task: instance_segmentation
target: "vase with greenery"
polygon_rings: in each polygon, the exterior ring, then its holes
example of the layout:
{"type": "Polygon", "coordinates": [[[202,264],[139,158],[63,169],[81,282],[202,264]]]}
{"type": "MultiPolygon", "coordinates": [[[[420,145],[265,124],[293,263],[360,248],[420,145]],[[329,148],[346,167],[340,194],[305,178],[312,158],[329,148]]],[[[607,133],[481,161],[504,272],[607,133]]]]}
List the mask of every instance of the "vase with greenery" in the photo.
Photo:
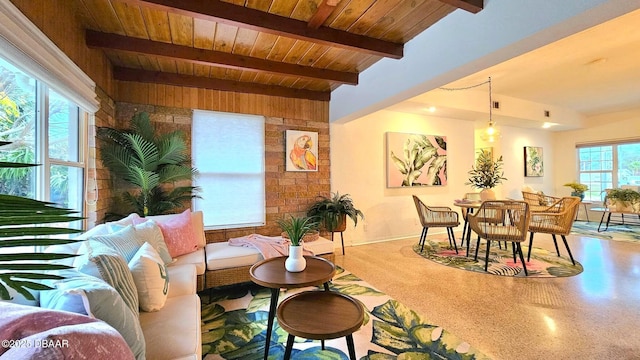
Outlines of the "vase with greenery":
{"type": "MultiPolygon", "coordinates": [[[[127,209],[128,212],[135,212],[142,216],[166,214],[174,212],[187,202],[198,196],[199,188],[191,186],[172,186],[175,182],[193,179],[197,172],[191,165],[184,133],[178,130],[165,134],[156,134],[147,113],[141,112],[134,115],[131,120],[131,125],[129,129],[122,130],[105,127],[98,128],[97,137],[102,141],[101,158],[104,164],[109,170],[112,178],[117,181],[122,180],[134,189],[122,192],[122,200],[132,209],[127,209]]],[[[125,216],[120,209],[119,217],[125,216]]]]}
{"type": "Polygon", "coordinates": [[[490,151],[481,150],[478,155],[475,166],[468,172],[469,176],[468,180],[465,184],[477,189],[481,189],[481,199],[486,200],[495,199],[495,194],[490,190],[499,184],[504,180],[508,180],[504,177],[503,166],[503,159],[501,155],[495,162],[490,151]]]}
{"type": "Polygon", "coordinates": [[[319,196],[317,201],[311,205],[307,212],[307,216],[317,217],[320,225],[327,231],[332,232],[340,232],[346,230],[346,217],[348,216],[354,223],[356,227],[358,222],[358,217],[364,219],[364,215],[360,210],[356,209],[349,194],[340,195],[339,192],[330,194],[332,196],[319,196]]]}
{"type": "MultiPolygon", "coordinates": [[[[47,246],[72,243],[77,241],[72,239],[55,238],[61,235],[83,232],[81,230],[64,227],[51,226],[47,224],[64,224],[83,219],[72,215],[78,211],[57,207],[51,203],[13,195],[0,194],[0,299],[5,300],[12,299],[8,289],[9,287],[29,300],[36,300],[29,290],[46,290],[52,288],[41,283],[45,280],[60,280],[62,276],[55,275],[50,271],[68,269],[73,267],[50,262],[76,256],[72,254],[58,253],[47,253],[36,251],[47,246]],[[34,251],[24,252],[24,248],[32,248],[34,251]]],[[[0,172],[35,165],[0,160],[0,172]]],[[[0,147],[10,143],[0,141],[0,147]]]]}
{"type": "Polygon", "coordinates": [[[640,193],[632,189],[627,189],[615,188],[607,191],[607,198],[605,201],[610,201],[611,205],[615,206],[617,211],[631,211],[638,212],[640,205],[640,193]]]}
{"type": "Polygon", "coordinates": [[[302,240],[305,235],[315,229],[318,225],[314,217],[295,217],[291,214],[289,220],[281,219],[275,220],[285,234],[286,233],[291,243],[289,247],[289,255],[285,262],[285,267],[288,272],[298,272],[303,271],[306,267],[306,261],[303,256],[302,240]]]}
{"type": "Polygon", "coordinates": [[[583,200],[585,195],[585,192],[589,189],[587,185],[579,183],[574,181],[574,182],[567,183],[562,186],[566,186],[572,188],[571,196],[580,197],[581,200],[583,200]]]}

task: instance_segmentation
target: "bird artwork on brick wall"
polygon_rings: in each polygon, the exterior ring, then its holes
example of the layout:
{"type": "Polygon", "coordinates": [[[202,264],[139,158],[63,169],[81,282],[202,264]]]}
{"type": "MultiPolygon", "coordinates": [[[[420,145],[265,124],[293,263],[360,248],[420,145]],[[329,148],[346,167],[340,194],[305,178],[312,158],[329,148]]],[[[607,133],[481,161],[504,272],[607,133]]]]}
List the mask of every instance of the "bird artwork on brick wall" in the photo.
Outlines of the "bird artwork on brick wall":
{"type": "Polygon", "coordinates": [[[295,168],[295,170],[302,171],[317,171],[317,157],[313,150],[314,148],[314,142],[312,138],[309,134],[304,134],[297,137],[290,148],[289,157],[291,163],[295,168]]]}

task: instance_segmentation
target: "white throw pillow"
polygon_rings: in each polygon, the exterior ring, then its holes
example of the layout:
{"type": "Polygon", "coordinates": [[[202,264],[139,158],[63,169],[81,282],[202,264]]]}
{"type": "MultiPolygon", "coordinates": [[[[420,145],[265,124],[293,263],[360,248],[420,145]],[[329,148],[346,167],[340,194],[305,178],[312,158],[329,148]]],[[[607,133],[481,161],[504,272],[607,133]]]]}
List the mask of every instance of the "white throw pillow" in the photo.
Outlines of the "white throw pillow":
{"type": "Polygon", "coordinates": [[[164,305],[166,301],[169,287],[169,280],[167,270],[162,259],[154,248],[148,243],[144,243],[133,257],[129,263],[129,268],[132,274],[138,293],[140,309],[148,312],[160,310],[164,305]]]}

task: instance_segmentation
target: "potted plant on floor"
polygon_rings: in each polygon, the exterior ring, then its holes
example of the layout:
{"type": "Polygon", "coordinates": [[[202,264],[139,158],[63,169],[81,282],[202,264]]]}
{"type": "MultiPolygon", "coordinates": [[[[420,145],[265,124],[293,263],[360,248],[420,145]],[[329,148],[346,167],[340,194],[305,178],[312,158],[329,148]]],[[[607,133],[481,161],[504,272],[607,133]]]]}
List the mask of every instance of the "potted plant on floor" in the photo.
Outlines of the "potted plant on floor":
{"type": "Polygon", "coordinates": [[[358,222],[358,217],[364,219],[364,215],[360,210],[356,209],[349,194],[340,195],[337,191],[329,197],[325,196],[319,196],[317,201],[307,210],[307,215],[313,217],[317,217],[320,225],[327,231],[332,232],[343,232],[346,228],[346,217],[351,218],[354,223],[354,228],[358,222]]]}
{"type": "MultiPolygon", "coordinates": [[[[105,127],[98,128],[97,136],[102,142],[101,159],[115,181],[125,181],[129,187],[122,194],[122,199],[132,208],[127,210],[123,213],[135,212],[144,217],[152,215],[169,214],[184,206],[189,201],[198,196],[199,188],[191,186],[171,186],[177,182],[192,180],[197,173],[196,169],[192,167],[188,154],[188,147],[183,132],[177,131],[166,134],[158,134],[152,125],[148,114],[144,112],[134,114],[131,120],[131,125],[129,129],[123,130],[105,127]]],[[[118,218],[124,216],[121,208],[117,208],[120,214],[112,214],[118,218]]]]}
{"type": "Polygon", "coordinates": [[[506,179],[502,170],[503,164],[503,159],[501,155],[496,161],[493,161],[492,155],[489,151],[481,150],[475,164],[468,173],[469,175],[468,181],[464,185],[470,185],[474,188],[481,189],[480,194],[482,201],[495,199],[495,194],[492,189],[506,179]]]}
{"type": "Polygon", "coordinates": [[[288,272],[300,272],[304,270],[306,266],[306,261],[303,256],[303,251],[302,240],[305,235],[315,229],[318,225],[314,217],[295,217],[291,214],[289,220],[281,219],[275,220],[284,233],[285,232],[291,243],[289,247],[289,255],[285,262],[285,267],[288,272]]]}

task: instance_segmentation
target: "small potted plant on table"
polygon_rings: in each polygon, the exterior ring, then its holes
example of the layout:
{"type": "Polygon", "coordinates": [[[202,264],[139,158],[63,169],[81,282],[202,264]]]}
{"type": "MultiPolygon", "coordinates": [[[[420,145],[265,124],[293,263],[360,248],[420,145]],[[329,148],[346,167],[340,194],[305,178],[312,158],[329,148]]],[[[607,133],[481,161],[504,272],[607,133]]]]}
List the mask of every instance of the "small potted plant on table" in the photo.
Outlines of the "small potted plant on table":
{"type": "Polygon", "coordinates": [[[612,206],[614,206],[616,211],[623,212],[638,212],[640,209],[640,193],[634,190],[630,189],[625,189],[615,188],[607,191],[607,198],[610,202],[612,206]]]}
{"type": "Polygon", "coordinates": [[[580,201],[584,200],[585,192],[589,189],[587,185],[579,183],[574,181],[569,183],[564,184],[564,186],[570,187],[572,189],[571,196],[579,197],[582,200],[580,201]]]}
{"type": "Polygon", "coordinates": [[[492,154],[488,151],[481,150],[476,163],[468,173],[469,175],[468,182],[464,183],[477,189],[481,189],[480,196],[483,201],[495,199],[495,194],[492,189],[506,179],[502,170],[503,164],[503,159],[501,155],[496,161],[493,161],[492,154]]]}
{"type": "Polygon", "coordinates": [[[306,267],[306,261],[303,256],[303,251],[302,240],[305,235],[313,230],[317,227],[317,223],[313,217],[295,217],[291,215],[289,220],[281,219],[276,220],[277,223],[289,239],[291,243],[289,247],[289,255],[285,262],[285,267],[288,272],[302,272],[306,267]]]}

